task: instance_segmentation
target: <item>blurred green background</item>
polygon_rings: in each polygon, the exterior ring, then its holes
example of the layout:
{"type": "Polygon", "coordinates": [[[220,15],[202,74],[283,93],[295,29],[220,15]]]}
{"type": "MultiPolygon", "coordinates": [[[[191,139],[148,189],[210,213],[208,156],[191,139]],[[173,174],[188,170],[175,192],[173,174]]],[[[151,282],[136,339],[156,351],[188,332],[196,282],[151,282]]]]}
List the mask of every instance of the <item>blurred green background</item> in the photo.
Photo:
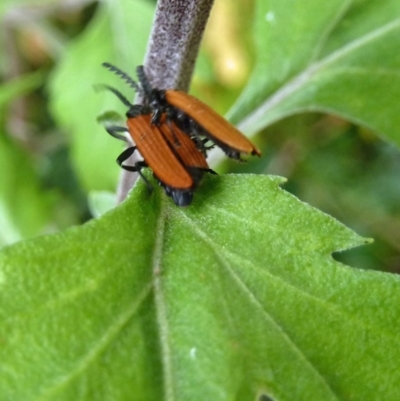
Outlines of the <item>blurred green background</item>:
{"type": "MultiPolygon", "coordinates": [[[[124,106],[107,93],[96,93],[92,86],[98,83],[107,83],[118,88],[132,99],[133,95],[118,78],[101,68],[101,62],[109,61],[134,75],[135,66],[143,61],[156,1],[136,0],[113,2],[37,0],[15,2],[3,2],[0,8],[1,27],[0,88],[0,246],[42,234],[56,232],[91,219],[103,205],[112,203],[120,172],[115,160],[124,146],[109,136],[96,121],[97,116],[109,110],[124,112],[124,106]],[[128,42],[125,37],[135,37],[135,43],[128,42]]],[[[263,153],[263,158],[243,164],[227,161],[218,166],[212,165],[219,172],[249,172],[281,175],[289,179],[284,188],[308,203],[335,217],[360,234],[375,239],[374,244],[336,255],[338,259],[353,266],[396,272],[400,271],[400,216],[398,175],[400,170],[399,150],[389,143],[382,141],[373,133],[333,116],[310,113],[293,116],[271,126],[255,138],[263,153]]],[[[256,59],[252,33],[254,6],[251,0],[217,0],[204,37],[190,91],[224,115],[233,105],[245,84],[256,59]]]]}

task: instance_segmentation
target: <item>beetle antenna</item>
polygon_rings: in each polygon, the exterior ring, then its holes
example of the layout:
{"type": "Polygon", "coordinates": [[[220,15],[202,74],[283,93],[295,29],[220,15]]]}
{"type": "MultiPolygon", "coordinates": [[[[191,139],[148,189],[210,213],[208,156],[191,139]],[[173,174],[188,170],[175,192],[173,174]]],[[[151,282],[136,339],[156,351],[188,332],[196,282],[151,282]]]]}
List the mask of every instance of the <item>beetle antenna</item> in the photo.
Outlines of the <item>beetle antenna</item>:
{"type": "Polygon", "coordinates": [[[96,90],[108,90],[115,94],[121,101],[121,102],[129,108],[133,107],[132,106],[132,102],[131,104],[126,97],[120,92],[116,89],[108,85],[102,84],[93,85],[96,90]]]}
{"type": "Polygon", "coordinates": [[[126,82],[127,82],[130,87],[134,89],[137,93],[141,93],[142,92],[140,86],[127,74],[115,66],[107,62],[103,62],[102,65],[103,66],[113,72],[119,76],[126,82]]]}
{"type": "Polygon", "coordinates": [[[153,89],[149,81],[142,65],[141,65],[136,68],[137,75],[140,83],[141,83],[143,90],[144,91],[146,95],[150,97],[151,94],[153,89]]]}

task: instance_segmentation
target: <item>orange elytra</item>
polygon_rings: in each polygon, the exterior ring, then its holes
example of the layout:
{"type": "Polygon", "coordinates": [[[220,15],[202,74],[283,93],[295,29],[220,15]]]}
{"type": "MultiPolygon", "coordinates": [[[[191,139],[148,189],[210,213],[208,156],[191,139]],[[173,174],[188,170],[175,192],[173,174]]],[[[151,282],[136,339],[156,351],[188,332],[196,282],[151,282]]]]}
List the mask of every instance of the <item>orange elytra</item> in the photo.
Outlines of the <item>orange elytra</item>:
{"type": "Polygon", "coordinates": [[[206,136],[218,146],[222,148],[229,157],[238,158],[240,153],[256,155],[261,156],[260,150],[245,136],[235,127],[210,107],[195,97],[188,94],[182,91],[166,90],[163,95],[166,102],[177,110],[175,119],[182,119],[181,113],[187,116],[203,129],[199,130],[195,127],[191,128],[200,135],[206,136]]]}
{"type": "Polygon", "coordinates": [[[203,153],[197,148],[195,143],[172,122],[166,120],[166,115],[162,116],[158,125],[151,123],[152,116],[151,110],[141,105],[133,105],[117,90],[104,84],[105,88],[110,90],[128,107],[126,127],[106,126],[107,133],[119,139],[127,140],[120,132],[127,132],[136,145],[125,150],[117,159],[118,164],[126,170],[138,172],[151,190],[151,186],[141,172],[142,167],[150,167],[154,175],[164,188],[167,195],[172,197],[177,206],[186,206],[191,203],[194,191],[201,179],[204,172],[213,172],[209,168],[203,153]],[[138,161],[132,166],[123,163],[134,153],[137,148],[144,160],[138,161]]]}

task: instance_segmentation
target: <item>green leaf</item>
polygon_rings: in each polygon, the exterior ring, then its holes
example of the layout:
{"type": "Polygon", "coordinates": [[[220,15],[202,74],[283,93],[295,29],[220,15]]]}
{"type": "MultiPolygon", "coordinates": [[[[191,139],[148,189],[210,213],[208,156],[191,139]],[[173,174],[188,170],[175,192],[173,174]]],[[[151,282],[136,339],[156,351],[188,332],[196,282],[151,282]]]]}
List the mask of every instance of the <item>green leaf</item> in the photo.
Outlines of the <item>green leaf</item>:
{"type": "Polygon", "coordinates": [[[144,0],[136,1],[125,0],[117,2],[100,3],[96,14],[83,35],[69,46],[63,58],[57,67],[50,84],[52,112],[60,125],[66,128],[71,140],[71,157],[80,181],[87,190],[114,190],[120,169],[114,161],[123,148],[120,142],[109,136],[96,120],[99,114],[109,110],[117,110],[124,115],[127,108],[109,91],[96,92],[94,86],[105,83],[121,89],[133,99],[134,93],[124,82],[101,66],[102,62],[109,61],[130,73],[134,76],[135,66],[142,62],[153,16],[153,6],[144,0]]]}
{"type": "Polygon", "coordinates": [[[398,401],[399,327],[400,279],[394,275],[351,269],[333,260],[330,253],[359,245],[366,242],[332,218],[316,210],[279,188],[282,179],[270,176],[228,175],[220,177],[208,176],[188,208],[178,208],[156,185],[151,196],[141,180],[137,183],[130,196],[121,206],[81,227],[71,229],[62,234],[38,238],[6,249],[0,255],[0,340],[0,384],[3,400],[128,400],[172,400],[250,400],[264,393],[276,400],[364,400],[375,398],[398,401]]]}
{"type": "Polygon", "coordinates": [[[111,192],[103,191],[93,191],[89,193],[88,200],[88,205],[92,216],[99,217],[106,212],[114,208],[117,204],[116,194],[111,192]]]}
{"type": "Polygon", "coordinates": [[[25,238],[34,236],[43,233],[50,219],[55,199],[55,195],[51,193],[43,193],[40,183],[35,171],[34,166],[28,155],[7,139],[5,134],[0,132],[0,170],[2,173],[0,183],[0,246],[18,241],[25,238]]]}
{"type": "Polygon", "coordinates": [[[299,1],[288,0],[284,1],[258,1],[255,14],[256,22],[255,34],[259,58],[249,84],[229,116],[247,133],[252,134],[286,116],[308,111],[317,111],[335,114],[372,129],[399,144],[400,140],[399,132],[400,116],[395,106],[400,94],[400,56],[398,51],[400,44],[400,3],[396,0],[384,0],[377,2],[366,0],[355,1],[337,0],[326,2],[315,0],[299,1]]]}
{"type": "MultiPolygon", "coordinates": [[[[0,171],[3,172],[0,182],[0,246],[12,243],[42,233],[50,217],[50,207],[54,200],[53,196],[48,194],[42,195],[39,181],[35,174],[34,166],[27,153],[18,148],[16,144],[12,143],[4,129],[0,129],[0,171]]],[[[0,125],[3,126],[6,113],[4,112],[11,101],[39,87],[44,81],[44,75],[42,71],[27,74],[4,84],[0,88],[0,125]]]]}

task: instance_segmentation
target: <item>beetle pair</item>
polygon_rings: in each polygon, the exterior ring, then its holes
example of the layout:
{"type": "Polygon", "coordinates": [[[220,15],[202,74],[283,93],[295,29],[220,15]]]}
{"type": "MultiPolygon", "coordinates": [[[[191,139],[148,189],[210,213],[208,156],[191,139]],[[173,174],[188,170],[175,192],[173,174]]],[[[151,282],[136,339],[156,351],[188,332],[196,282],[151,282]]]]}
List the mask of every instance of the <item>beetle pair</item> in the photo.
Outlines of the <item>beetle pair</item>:
{"type": "Polygon", "coordinates": [[[199,183],[204,172],[214,173],[209,167],[205,158],[207,149],[206,142],[211,141],[222,149],[228,156],[240,160],[240,153],[251,154],[261,156],[260,151],[239,131],[216,112],[196,98],[182,91],[170,90],[160,90],[152,87],[149,82],[142,66],[137,67],[137,73],[141,86],[120,69],[108,63],[103,63],[103,65],[124,79],[129,85],[143,96],[143,105],[133,105],[117,90],[107,85],[103,86],[114,93],[128,108],[126,115],[127,119],[127,127],[109,126],[105,128],[109,134],[119,139],[127,140],[120,132],[128,132],[136,145],[125,150],[117,159],[118,164],[123,168],[129,171],[137,171],[151,190],[150,185],[141,172],[142,167],[151,167],[153,173],[165,190],[167,195],[172,197],[177,206],[186,206],[191,203],[194,191],[199,183]],[[130,166],[123,164],[137,149],[145,160],[136,162],[134,166],[130,166]]]}

